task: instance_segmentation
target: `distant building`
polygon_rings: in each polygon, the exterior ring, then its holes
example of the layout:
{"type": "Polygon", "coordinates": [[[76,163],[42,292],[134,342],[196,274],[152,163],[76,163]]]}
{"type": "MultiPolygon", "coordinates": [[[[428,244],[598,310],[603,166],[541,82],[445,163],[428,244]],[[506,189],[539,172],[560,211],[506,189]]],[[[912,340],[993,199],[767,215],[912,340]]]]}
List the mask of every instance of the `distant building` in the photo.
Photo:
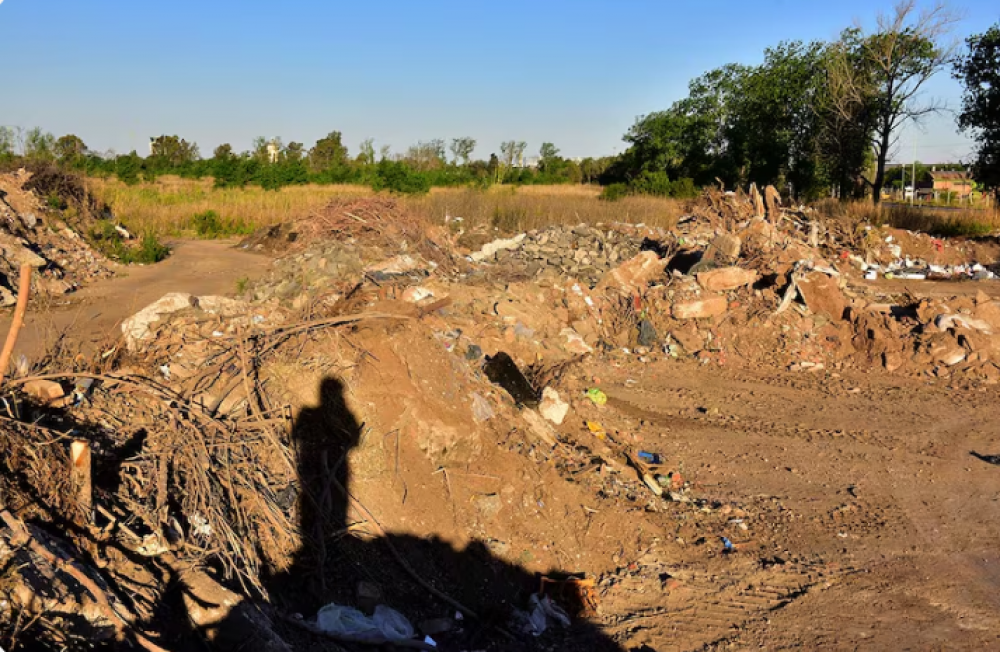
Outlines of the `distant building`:
{"type": "Polygon", "coordinates": [[[950,195],[955,198],[960,199],[968,199],[972,193],[973,185],[972,181],[968,172],[964,171],[940,171],[932,170],[930,174],[933,184],[933,194],[936,199],[943,195],[950,195]]]}

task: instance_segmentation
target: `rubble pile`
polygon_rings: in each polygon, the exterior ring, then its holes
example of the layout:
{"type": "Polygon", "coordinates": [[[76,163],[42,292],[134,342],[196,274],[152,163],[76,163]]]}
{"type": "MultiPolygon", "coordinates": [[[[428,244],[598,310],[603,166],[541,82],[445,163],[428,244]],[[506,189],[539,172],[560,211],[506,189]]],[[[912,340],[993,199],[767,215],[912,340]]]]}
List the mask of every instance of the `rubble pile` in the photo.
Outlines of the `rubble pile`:
{"type": "Polygon", "coordinates": [[[21,170],[13,173],[0,174],[0,284],[0,306],[10,306],[16,302],[18,271],[24,263],[36,269],[33,292],[36,296],[58,296],[72,292],[88,281],[113,275],[111,264],[88,245],[81,230],[88,222],[89,216],[76,215],[73,227],[64,219],[62,214],[45,206],[40,197],[27,188],[32,178],[31,173],[21,170]]]}
{"type": "MultiPolygon", "coordinates": [[[[906,239],[884,229],[863,230],[870,245],[859,247],[856,232],[803,209],[781,208],[773,188],[747,193],[708,192],[670,233],[628,226],[552,228],[501,239],[469,252],[386,197],[334,203],[315,216],[255,233],[242,246],[277,253],[273,272],[236,299],[169,294],[123,323],[121,342],[94,357],[30,376],[22,369],[6,384],[3,444],[15,453],[0,463],[0,591],[9,613],[34,613],[34,635],[64,647],[115,639],[149,649],[176,648],[200,637],[219,649],[308,649],[319,641],[378,645],[396,640],[418,648],[442,641],[460,650],[499,640],[518,649],[539,649],[580,636],[577,649],[601,649],[591,625],[600,595],[623,583],[621,551],[645,519],[666,518],[691,542],[725,526],[727,553],[749,535],[745,519],[767,507],[712,501],[675,461],[643,449],[643,420],[615,411],[599,382],[607,368],[651,363],[776,368],[831,375],[849,369],[978,383],[1000,381],[1000,303],[990,297],[920,298],[904,285],[889,295],[864,279],[868,267],[921,256],[922,238],[906,239]],[[567,565],[587,570],[587,618],[541,593],[536,576],[567,565]]],[[[957,257],[959,243],[942,242],[936,264],[992,264],[957,257]]],[[[648,582],[667,582],[665,567],[653,559],[646,570],[648,582]]]]}
{"type": "Polygon", "coordinates": [[[644,229],[629,225],[580,225],[574,227],[556,226],[528,232],[513,248],[502,248],[491,254],[487,252],[476,252],[473,259],[477,262],[493,263],[504,268],[508,274],[531,278],[544,275],[569,276],[592,287],[610,270],[639,253],[644,241],[660,240],[667,234],[661,229],[644,229]]]}

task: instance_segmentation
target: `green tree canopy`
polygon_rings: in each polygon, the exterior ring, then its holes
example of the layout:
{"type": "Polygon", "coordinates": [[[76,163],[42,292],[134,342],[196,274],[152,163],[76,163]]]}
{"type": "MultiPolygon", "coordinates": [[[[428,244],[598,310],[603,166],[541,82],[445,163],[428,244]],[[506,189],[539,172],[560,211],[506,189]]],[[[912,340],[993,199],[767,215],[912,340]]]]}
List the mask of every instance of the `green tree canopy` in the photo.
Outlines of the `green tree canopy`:
{"type": "Polygon", "coordinates": [[[992,191],[1000,200],[1000,23],[997,23],[984,33],[967,38],[967,50],[957,59],[954,75],[964,86],[962,109],[958,117],[960,129],[974,135],[978,143],[972,169],[974,178],[985,190],[992,191]]]}

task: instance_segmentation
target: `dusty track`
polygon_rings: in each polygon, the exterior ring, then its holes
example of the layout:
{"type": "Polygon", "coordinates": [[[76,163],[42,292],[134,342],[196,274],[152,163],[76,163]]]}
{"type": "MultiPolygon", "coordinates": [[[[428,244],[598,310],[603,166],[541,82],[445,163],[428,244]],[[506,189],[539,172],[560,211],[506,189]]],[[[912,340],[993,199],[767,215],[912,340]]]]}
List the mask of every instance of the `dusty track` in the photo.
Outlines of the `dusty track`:
{"type": "Polygon", "coordinates": [[[1000,535],[1000,469],[971,457],[969,451],[1000,453],[995,424],[1000,415],[995,388],[966,394],[917,381],[862,375],[838,378],[778,372],[706,369],[667,363],[630,377],[639,383],[608,390],[615,408],[647,422],[647,444],[685,465],[686,473],[712,500],[758,506],[745,533],[730,525],[717,533],[737,542],[738,553],[719,556],[717,540],[659,551],[667,564],[682,557],[685,581],[653,602],[668,608],[639,618],[622,615],[618,635],[658,651],[704,649],[996,649],[1000,627],[1000,554],[995,543],[1000,535]],[[765,509],[767,502],[781,506],[779,510],[765,509]]]}
{"type": "MultiPolygon", "coordinates": [[[[239,280],[243,278],[253,279],[263,273],[271,262],[266,256],[249,253],[233,248],[234,241],[186,241],[169,242],[174,252],[168,259],[155,265],[122,267],[118,277],[105,281],[98,281],[60,300],[31,306],[15,352],[31,357],[39,355],[60,333],[66,332],[68,336],[83,345],[85,350],[108,335],[116,335],[121,321],[169,292],[185,292],[197,295],[230,294],[235,292],[239,280]]],[[[0,329],[5,333],[12,317],[7,313],[0,321],[0,329]]]]}

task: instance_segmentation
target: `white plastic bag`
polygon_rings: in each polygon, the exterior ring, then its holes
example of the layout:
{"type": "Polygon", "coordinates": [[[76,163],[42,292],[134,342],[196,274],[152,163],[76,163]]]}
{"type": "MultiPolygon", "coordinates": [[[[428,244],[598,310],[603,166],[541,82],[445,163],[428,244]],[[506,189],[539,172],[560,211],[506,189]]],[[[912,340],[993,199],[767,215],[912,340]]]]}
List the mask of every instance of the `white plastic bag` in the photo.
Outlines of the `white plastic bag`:
{"type": "Polygon", "coordinates": [[[331,603],[320,609],[317,615],[317,626],[322,630],[329,633],[364,641],[376,643],[384,642],[384,637],[372,618],[367,617],[360,610],[331,603]]]}
{"type": "Polygon", "coordinates": [[[377,605],[374,611],[373,620],[375,626],[387,641],[395,641],[414,638],[415,634],[415,629],[405,616],[390,608],[382,605],[377,605]]]}

